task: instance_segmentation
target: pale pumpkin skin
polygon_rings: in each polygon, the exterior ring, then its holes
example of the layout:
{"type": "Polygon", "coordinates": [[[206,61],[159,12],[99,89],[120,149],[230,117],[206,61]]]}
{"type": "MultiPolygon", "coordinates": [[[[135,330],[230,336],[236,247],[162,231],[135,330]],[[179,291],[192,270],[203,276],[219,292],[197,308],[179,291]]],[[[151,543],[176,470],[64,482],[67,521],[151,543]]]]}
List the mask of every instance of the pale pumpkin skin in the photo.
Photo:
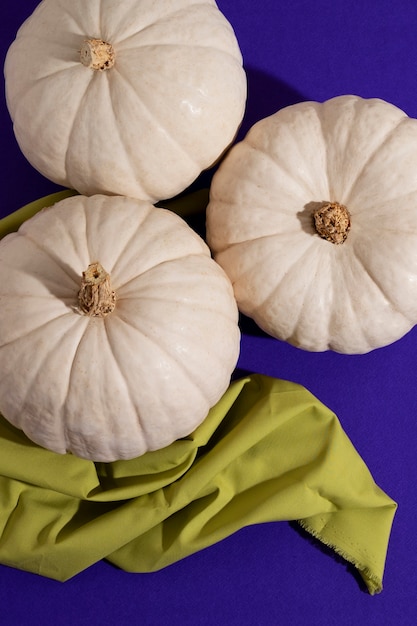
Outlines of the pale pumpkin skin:
{"type": "Polygon", "coordinates": [[[233,140],[243,117],[246,100],[246,75],[242,65],[242,57],[233,29],[213,0],[124,0],[120,2],[94,0],[43,0],[21,27],[7,54],[5,65],[6,97],[17,141],[23,153],[33,166],[52,181],[87,195],[99,193],[122,195],[155,201],[172,197],[185,189],[204,170],[214,163],[233,140]],[[113,57],[106,70],[95,69],[84,64],[90,58],[85,42],[94,39],[102,40],[112,47],[113,57]]]}
{"type": "Polygon", "coordinates": [[[202,421],[227,388],[239,354],[240,338],[237,307],[229,279],[211,257],[207,245],[181,218],[170,211],[134,199],[98,196],[88,197],[77,196],[63,200],[37,214],[0,242],[0,413],[36,443],[58,453],[70,452],[82,458],[103,462],[132,458],[163,447],[191,433],[202,421]],[[82,313],[78,296],[84,271],[97,260],[108,273],[115,296],[114,309],[104,317],[82,313]]]}
{"type": "Polygon", "coordinates": [[[232,148],[213,179],[207,215],[207,240],[217,260],[231,279],[240,309],[270,335],[310,351],[332,350],[344,353],[363,353],[392,343],[410,330],[417,322],[417,122],[395,106],[378,99],[365,99],[355,96],[339,96],[324,103],[304,102],[285,108],[255,124],[244,139],[232,148]],[[312,212],[326,203],[338,203],[347,207],[350,223],[343,243],[333,243],[318,234],[312,212]]]}

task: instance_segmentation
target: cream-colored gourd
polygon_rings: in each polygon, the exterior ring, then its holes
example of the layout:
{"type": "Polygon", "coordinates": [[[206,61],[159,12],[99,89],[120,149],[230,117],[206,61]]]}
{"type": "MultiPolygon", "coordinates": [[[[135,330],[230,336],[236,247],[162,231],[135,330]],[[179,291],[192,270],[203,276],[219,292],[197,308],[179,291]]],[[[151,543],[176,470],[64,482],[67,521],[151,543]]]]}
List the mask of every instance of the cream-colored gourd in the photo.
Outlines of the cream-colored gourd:
{"type": "Polygon", "coordinates": [[[172,197],[182,191],[205,169],[211,166],[233,140],[243,116],[246,98],[246,77],[238,44],[232,28],[213,0],[125,0],[118,2],[90,0],[43,0],[21,27],[8,52],[5,64],[6,97],[16,137],[22,151],[35,168],[51,180],[87,195],[98,193],[124,195],[155,201],[172,197]]]}
{"type": "Polygon", "coordinates": [[[97,195],[90,197],[77,196],[63,200],[37,214],[22,225],[17,233],[8,234],[0,243],[0,413],[37,444],[59,453],[71,452],[83,458],[105,462],[139,456],[148,450],[159,449],[193,432],[227,388],[238,357],[240,339],[237,308],[229,278],[211,257],[207,245],[181,218],[170,211],[133,199],[97,195]]]}
{"type": "Polygon", "coordinates": [[[339,96],[324,103],[304,102],[285,108],[254,125],[242,142],[233,147],[216,173],[211,187],[207,221],[207,237],[216,259],[231,278],[239,308],[269,334],[310,351],[334,350],[345,353],[363,353],[391,343],[407,333],[417,322],[417,122],[395,106],[378,99],[365,99],[355,96],[339,96]]]}

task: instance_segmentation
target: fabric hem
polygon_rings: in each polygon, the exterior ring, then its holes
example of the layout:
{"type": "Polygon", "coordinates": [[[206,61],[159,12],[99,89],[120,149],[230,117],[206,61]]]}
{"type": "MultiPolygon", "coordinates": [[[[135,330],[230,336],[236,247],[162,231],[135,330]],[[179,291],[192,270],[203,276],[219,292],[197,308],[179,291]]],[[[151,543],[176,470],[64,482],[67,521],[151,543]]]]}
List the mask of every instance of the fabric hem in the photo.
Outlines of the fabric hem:
{"type": "Polygon", "coordinates": [[[369,593],[372,596],[378,594],[383,590],[382,579],[369,569],[370,568],[362,563],[332,542],[328,541],[325,537],[323,532],[318,531],[310,526],[307,521],[302,519],[300,520],[296,520],[302,529],[306,531],[325,545],[333,550],[338,555],[351,564],[358,570],[365,583],[369,593]]]}

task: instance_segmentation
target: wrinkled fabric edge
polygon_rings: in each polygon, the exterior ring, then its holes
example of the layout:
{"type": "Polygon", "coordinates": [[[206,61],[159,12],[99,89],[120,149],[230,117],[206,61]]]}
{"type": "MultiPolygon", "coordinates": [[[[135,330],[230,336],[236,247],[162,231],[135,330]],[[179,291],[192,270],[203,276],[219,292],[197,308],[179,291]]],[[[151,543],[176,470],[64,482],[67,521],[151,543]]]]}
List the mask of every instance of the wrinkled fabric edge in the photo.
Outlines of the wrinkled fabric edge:
{"type": "MultiPolygon", "coordinates": [[[[314,538],[333,551],[337,555],[344,559],[348,563],[354,566],[362,578],[370,595],[373,596],[381,593],[383,589],[383,584],[382,577],[377,576],[370,568],[354,557],[347,551],[336,545],[334,541],[327,539],[326,534],[326,525],[320,530],[314,529],[308,518],[295,520],[300,527],[314,538]]],[[[391,526],[398,507],[397,503],[392,501],[392,517],[391,526]]]]}

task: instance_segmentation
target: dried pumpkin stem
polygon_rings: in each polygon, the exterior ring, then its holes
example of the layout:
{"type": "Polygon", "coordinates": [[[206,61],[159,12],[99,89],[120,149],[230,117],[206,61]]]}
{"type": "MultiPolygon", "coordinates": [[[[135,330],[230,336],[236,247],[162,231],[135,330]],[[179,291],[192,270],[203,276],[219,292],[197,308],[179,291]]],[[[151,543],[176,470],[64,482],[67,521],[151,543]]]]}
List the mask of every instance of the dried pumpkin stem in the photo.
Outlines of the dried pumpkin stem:
{"type": "Polygon", "coordinates": [[[84,41],[80,51],[80,59],[82,64],[89,68],[99,71],[103,71],[111,68],[114,64],[115,55],[114,50],[112,45],[100,39],[91,38],[84,41]]]}
{"type": "Polygon", "coordinates": [[[343,205],[335,202],[324,204],[314,211],[313,215],[315,227],[317,232],[321,237],[334,244],[341,244],[346,240],[351,224],[351,219],[348,209],[343,205]]]}
{"type": "Polygon", "coordinates": [[[78,295],[78,302],[80,311],[87,316],[104,317],[114,310],[116,302],[116,294],[111,287],[110,276],[98,261],[90,264],[85,272],[83,272],[81,286],[78,295]]]}

